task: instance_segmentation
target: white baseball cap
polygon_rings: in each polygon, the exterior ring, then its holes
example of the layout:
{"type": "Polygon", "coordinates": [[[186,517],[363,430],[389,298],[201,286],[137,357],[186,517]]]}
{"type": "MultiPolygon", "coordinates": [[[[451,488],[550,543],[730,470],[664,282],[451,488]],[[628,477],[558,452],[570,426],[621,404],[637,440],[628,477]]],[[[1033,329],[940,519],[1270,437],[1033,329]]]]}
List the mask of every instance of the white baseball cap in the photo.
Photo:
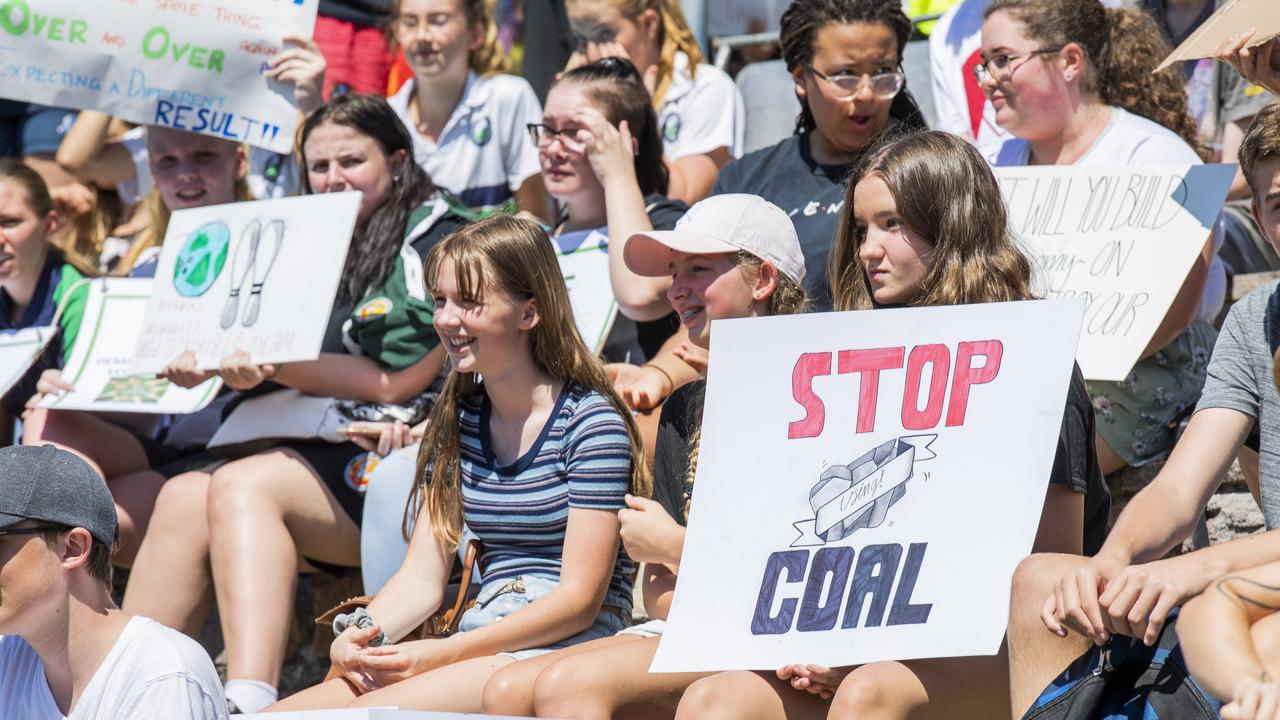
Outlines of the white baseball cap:
{"type": "Polygon", "coordinates": [[[670,275],[674,250],[689,254],[714,254],[745,251],[772,264],[784,275],[801,285],[805,276],[804,258],[794,226],[789,217],[782,209],[758,196],[749,194],[724,194],[713,196],[696,203],[677,223],[673,230],[636,233],[629,237],[624,249],[624,259],[629,269],[641,276],[658,277],[670,275]]]}

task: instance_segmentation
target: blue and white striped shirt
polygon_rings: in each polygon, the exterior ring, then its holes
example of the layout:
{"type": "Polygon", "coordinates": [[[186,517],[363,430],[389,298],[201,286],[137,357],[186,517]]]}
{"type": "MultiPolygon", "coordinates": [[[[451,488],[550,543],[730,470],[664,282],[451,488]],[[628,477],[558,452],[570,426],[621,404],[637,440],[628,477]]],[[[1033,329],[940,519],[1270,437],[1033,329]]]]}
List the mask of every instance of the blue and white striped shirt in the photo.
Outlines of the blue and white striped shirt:
{"type": "MultiPolygon", "coordinates": [[[[490,404],[483,389],[460,404],[460,467],[465,524],[483,541],[482,565],[484,584],[504,582],[524,573],[559,580],[569,508],[582,508],[615,512],[625,506],[624,496],[629,490],[632,464],[627,426],[616,408],[602,395],[575,385],[564,388],[548,421],[529,451],[508,465],[500,465],[490,448],[488,431],[490,404]]],[[[620,544],[609,589],[610,602],[625,596],[629,608],[634,565],[620,544]]]]}

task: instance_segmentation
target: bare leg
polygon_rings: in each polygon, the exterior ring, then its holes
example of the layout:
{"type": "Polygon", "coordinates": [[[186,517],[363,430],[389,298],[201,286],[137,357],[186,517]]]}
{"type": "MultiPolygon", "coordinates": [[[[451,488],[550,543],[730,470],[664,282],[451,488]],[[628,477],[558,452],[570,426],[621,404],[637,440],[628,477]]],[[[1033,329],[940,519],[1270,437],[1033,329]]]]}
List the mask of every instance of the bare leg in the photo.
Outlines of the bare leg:
{"type": "Polygon", "coordinates": [[[632,640],[565,657],[553,664],[538,677],[535,687],[535,707],[537,716],[576,720],[620,718],[672,718],[683,693],[696,681],[711,676],[706,673],[649,673],[648,669],[656,652],[660,638],[645,638],[632,640]]]}
{"type": "Polygon", "coordinates": [[[921,720],[962,718],[1008,718],[1008,659],[1004,646],[993,656],[874,663],[857,667],[843,680],[832,702],[828,720],[921,720]]]}
{"type": "Polygon", "coordinates": [[[198,471],[179,475],[166,482],[160,490],[147,532],[137,552],[122,606],[126,612],[146,616],[195,638],[201,631],[211,606],[211,580],[209,566],[209,536],[206,505],[210,474],[198,471]]]}
{"type": "Polygon", "coordinates": [[[1100,434],[1096,434],[1095,438],[1096,452],[1100,470],[1104,476],[1110,475],[1128,466],[1128,463],[1113,450],[1100,434]]]}
{"type": "Polygon", "coordinates": [[[208,505],[210,552],[214,583],[227,650],[227,679],[251,679],[277,686],[288,639],[300,554],[329,563],[353,567],[359,564],[359,530],[313,470],[298,454],[288,450],[274,450],[227,464],[216,471],[210,483],[208,505]]]}
{"type": "Polygon", "coordinates": [[[297,693],[261,711],[264,712],[281,712],[307,710],[333,709],[345,707],[354,701],[359,696],[354,687],[345,680],[341,678],[327,681],[297,693]]]}
{"type": "Polygon", "coordinates": [[[89,413],[63,410],[35,410],[24,421],[23,444],[51,444],[73,453],[80,457],[106,478],[147,470],[150,463],[142,446],[131,432],[89,413]]]}
{"type": "Polygon", "coordinates": [[[1089,558],[1073,555],[1035,554],[1020,563],[1013,576],[1010,615],[1007,635],[1010,652],[1011,705],[1014,717],[1021,717],[1049,683],[1086,650],[1089,640],[1070,632],[1066,638],[1061,638],[1046,629],[1040,617],[1046,599],[1054,584],[1063,575],[1083,565],[1089,558]]]}
{"type": "Polygon", "coordinates": [[[676,720],[703,720],[709,718],[733,718],[737,720],[804,720],[827,718],[829,703],[810,693],[794,689],[786,682],[779,680],[774,675],[742,671],[715,674],[692,683],[681,699],[675,716],[676,720]]]}
{"type": "Polygon", "coordinates": [[[121,567],[131,567],[146,532],[159,494],[165,482],[165,477],[149,469],[138,472],[109,478],[108,485],[116,504],[120,537],[114,547],[112,562],[121,567]]]}
{"type": "Polygon", "coordinates": [[[396,706],[403,710],[430,710],[443,712],[476,713],[480,711],[484,687],[496,671],[516,661],[510,658],[498,656],[488,656],[462,661],[424,673],[359,697],[351,707],[377,707],[396,706]]]}
{"type": "Polygon", "coordinates": [[[481,712],[494,715],[534,716],[534,692],[535,682],[543,671],[553,664],[572,655],[577,655],[620,643],[638,639],[633,636],[609,636],[513,663],[502,668],[489,680],[484,689],[481,712]]]}

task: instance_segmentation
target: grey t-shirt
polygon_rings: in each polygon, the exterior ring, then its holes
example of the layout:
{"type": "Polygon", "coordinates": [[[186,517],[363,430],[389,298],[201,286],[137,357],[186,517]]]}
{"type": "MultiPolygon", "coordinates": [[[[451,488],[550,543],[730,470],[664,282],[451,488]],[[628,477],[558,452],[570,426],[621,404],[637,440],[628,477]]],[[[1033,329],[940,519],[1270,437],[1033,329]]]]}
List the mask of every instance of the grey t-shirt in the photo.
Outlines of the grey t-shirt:
{"type": "Polygon", "coordinates": [[[1267,529],[1280,528],[1280,396],[1275,387],[1272,369],[1272,357],[1280,339],[1280,281],[1273,281],[1253,291],[1231,308],[1220,332],[1212,354],[1197,411],[1209,408],[1224,408],[1238,411],[1254,419],[1261,439],[1259,453],[1261,496],[1267,529]]]}

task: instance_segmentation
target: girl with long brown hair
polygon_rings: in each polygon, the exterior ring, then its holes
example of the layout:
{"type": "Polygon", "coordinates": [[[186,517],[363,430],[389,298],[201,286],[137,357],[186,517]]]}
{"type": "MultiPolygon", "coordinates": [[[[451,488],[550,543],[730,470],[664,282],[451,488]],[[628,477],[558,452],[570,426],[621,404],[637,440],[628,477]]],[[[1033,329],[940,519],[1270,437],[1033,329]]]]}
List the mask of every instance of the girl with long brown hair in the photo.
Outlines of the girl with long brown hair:
{"type": "MultiPolygon", "coordinates": [[[[982,62],[976,68],[981,84],[994,105],[997,122],[1013,135],[990,159],[997,166],[1040,165],[1122,166],[1199,164],[1204,156],[1196,126],[1187,112],[1187,98],[1177,69],[1151,73],[1170,50],[1152,19],[1138,10],[1106,9],[1098,0],[994,0],[986,10],[982,39],[982,62]]],[[[1210,323],[1220,310],[1226,289],[1225,272],[1217,255],[1210,237],[1139,362],[1123,382],[1090,382],[1089,391],[1098,414],[1098,454],[1104,474],[1161,459],[1172,449],[1177,419],[1193,407],[1199,396],[1216,333],[1210,323]]]]}
{"type": "MultiPolygon", "coordinates": [[[[928,131],[884,144],[852,174],[830,267],[831,285],[838,311],[1031,300],[1031,265],[1011,239],[1004,201],[992,171],[973,147],[955,135],[928,131]]],[[[1009,716],[1007,655],[873,663],[852,668],[830,668],[806,664],[789,665],[770,675],[747,672],[722,673],[693,683],[681,701],[676,718],[728,717],[758,719],[809,717],[848,718],[989,718],[1009,716]]],[[[1093,412],[1078,368],[1073,374],[1049,487],[1034,545],[1037,550],[1079,554],[1095,552],[1105,536],[1110,497],[1093,457],[1093,412]]]]}
{"type": "Polygon", "coordinates": [[[419,455],[418,482],[409,499],[405,517],[417,519],[404,564],[366,608],[374,627],[347,627],[335,641],[330,654],[341,676],[274,706],[278,710],[356,705],[478,712],[485,681],[508,663],[618,632],[630,621],[633,562],[620,547],[617,514],[627,494],[648,496],[650,481],[631,414],[612,388],[603,367],[579,337],[551,241],[534,222],[502,216],[467,226],[441,241],[428,255],[425,278],[435,300],[434,325],[454,367],[431,414],[419,455]],[[452,556],[462,536],[464,522],[483,544],[479,557],[483,578],[475,605],[462,616],[459,633],[448,638],[397,642],[442,604],[452,556]]]}

